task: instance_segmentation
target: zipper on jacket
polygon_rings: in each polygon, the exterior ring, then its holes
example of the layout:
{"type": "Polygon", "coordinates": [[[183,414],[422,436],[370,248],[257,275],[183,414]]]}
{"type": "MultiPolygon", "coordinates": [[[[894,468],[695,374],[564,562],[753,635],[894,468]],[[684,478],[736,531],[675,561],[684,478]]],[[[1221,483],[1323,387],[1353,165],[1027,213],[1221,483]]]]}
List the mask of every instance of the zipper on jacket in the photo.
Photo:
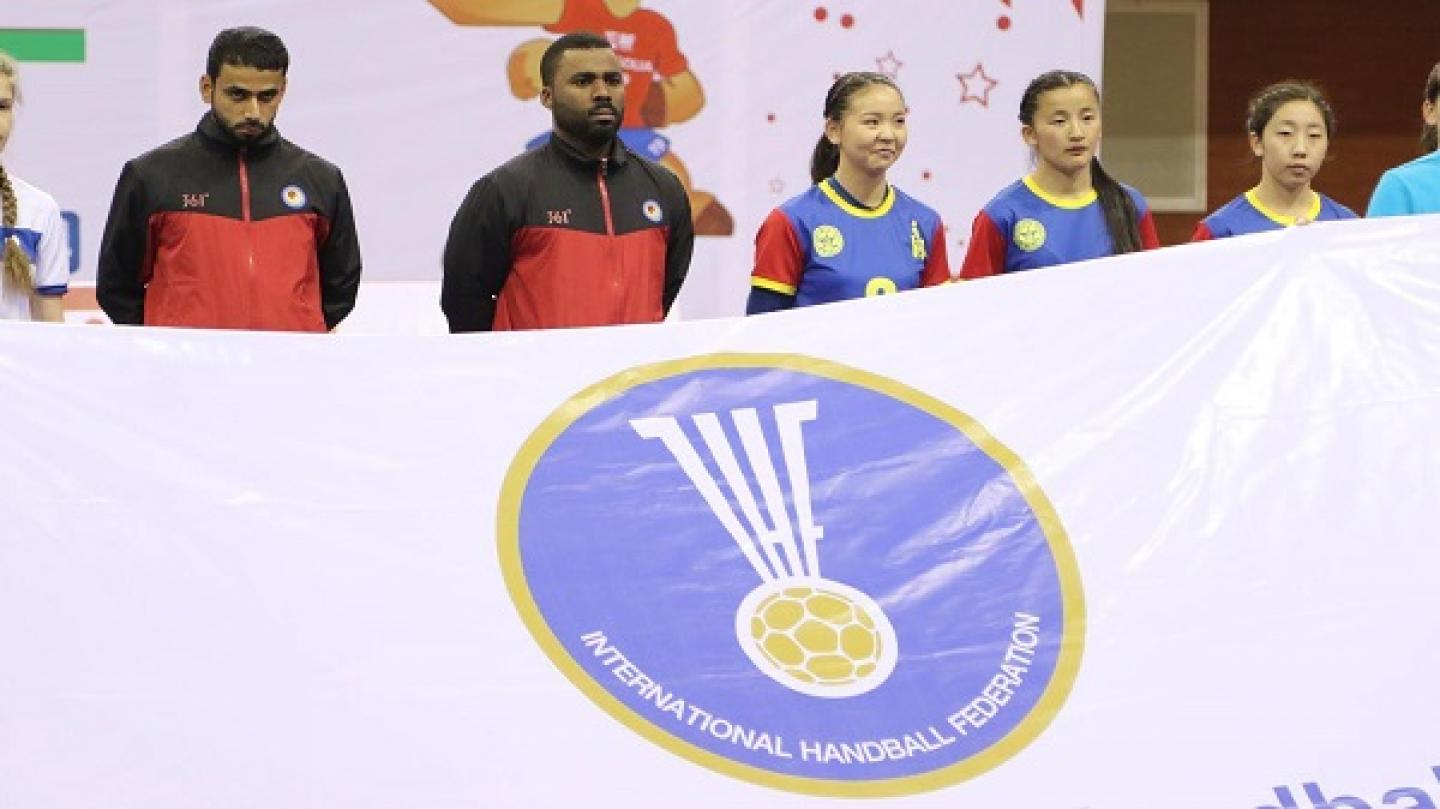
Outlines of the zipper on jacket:
{"type": "MultiPolygon", "coordinates": [[[[251,210],[250,187],[245,153],[242,148],[237,154],[241,195],[242,221],[248,225],[252,219],[251,210]]],[[[249,227],[244,227],[249,281],[247,297],[253,296],[254,280],[256,272],[254,247],[251,241],[252,235],[249,227]]],[[[253,317],[256,308],[251,300],[246,304],[253,317]]]]}
{"type": "Polygon", "coordinates": [[[615,236],[610,201],[606,179],[608,163],[608,158],[602,158],[598,166],[597,177],[606,227],[607,236],[615,236]]]}
{"type": "MultiPolygon", "coordinates": [[[[615,233],[606,177],[608,169],[608,158],[601,158],[598,167],[597,176],[605,222],[608,239],[606,248],[609,255],[609,265],[618,268],[620,258],[617,254],[618,240],[614,239],[615,233]]],[[[614,310],[611,315],[613,322],[623,322],[623,303],[618,296],[613,303],[614,310]]],[[[618,291],[622,289],[621,273],[611,273],[610,283],[613,289],[618,291]]]]}
{"type": "Polygon", "coordinates": [[[250,188],[248,178],[248,170],[243,150],[237,153],[239,168],[239,177],[241,194],[242,216],[242,221],[249,222],[251,217],[250,188]]]}

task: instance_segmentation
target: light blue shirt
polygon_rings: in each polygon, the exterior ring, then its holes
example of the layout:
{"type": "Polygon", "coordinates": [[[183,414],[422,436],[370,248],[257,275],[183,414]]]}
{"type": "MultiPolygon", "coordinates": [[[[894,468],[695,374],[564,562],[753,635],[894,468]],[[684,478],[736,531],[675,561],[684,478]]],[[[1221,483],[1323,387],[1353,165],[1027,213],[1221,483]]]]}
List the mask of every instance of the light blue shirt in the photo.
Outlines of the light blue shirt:
{"type": "Polygon", "coordinates": [[[1386,171],[1382,176],[1373,193],[1367,212],[1367,217],[1391,216],[1440,212],[1440,150],[1386,171]]]}

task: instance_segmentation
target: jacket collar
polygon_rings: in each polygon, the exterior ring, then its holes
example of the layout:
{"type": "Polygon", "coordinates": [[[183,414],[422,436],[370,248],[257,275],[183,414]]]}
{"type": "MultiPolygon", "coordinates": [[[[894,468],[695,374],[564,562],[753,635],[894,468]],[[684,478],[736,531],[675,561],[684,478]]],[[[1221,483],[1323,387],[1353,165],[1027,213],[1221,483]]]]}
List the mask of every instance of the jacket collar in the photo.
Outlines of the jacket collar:
{"type": "Polygon", "coordinates": [[[235,138],[215,119],[213,112],[206,112],[197,126],[197,131],[206,141],[231,151],[245,151],[252,153],[267,151],[280,141],[280,137],[277,128],[272,125],[264,135],[256,141],[243,143],[235,138]]]}
{"type": "MultiPolygon", "coordinates": [[[[585,167],[595,167],[601,161],[586,155],[558,135],[552,132],[549,144],[560,154],[570,161],[585,167]]],[[[628,153],[619,137],[613,139],[607,158],[611,166],[623,166],[628,161],[628,153]]]]}

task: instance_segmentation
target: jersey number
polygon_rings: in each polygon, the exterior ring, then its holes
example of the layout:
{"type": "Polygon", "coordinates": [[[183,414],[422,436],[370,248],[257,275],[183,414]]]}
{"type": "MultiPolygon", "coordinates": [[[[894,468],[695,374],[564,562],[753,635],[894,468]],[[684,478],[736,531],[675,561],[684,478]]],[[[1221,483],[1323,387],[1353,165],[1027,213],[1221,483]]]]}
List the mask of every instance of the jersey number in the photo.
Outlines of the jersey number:
{"type": "Polygon", "coordinates": [[[867,297],[892,294],[896,293],[898,289],[895,281],[890,278],[882,276],[878,276],[871,279],[867,284],[865,293],[867,297]]]}

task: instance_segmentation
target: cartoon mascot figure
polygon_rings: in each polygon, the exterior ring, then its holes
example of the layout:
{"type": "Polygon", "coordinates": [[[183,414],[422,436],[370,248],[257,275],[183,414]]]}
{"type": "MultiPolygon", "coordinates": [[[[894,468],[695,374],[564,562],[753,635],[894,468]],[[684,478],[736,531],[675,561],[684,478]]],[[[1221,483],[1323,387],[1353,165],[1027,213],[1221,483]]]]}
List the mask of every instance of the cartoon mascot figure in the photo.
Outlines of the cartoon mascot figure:
{"type": "MultiPolygon", "coordinates": [[[[712,193],[694,188],[686,166],[670,148],[669,139],[656,130],[694,118],[704,106],[703,90],[679,49],[674,28],[662,14],[640,8],[641,0],[429,0],[455,24],[471,26],[537,26],[557,35],[589,30],[607,37],[626,71],[626,107],[619,135],[630,149],[669,168],[683,184],[689,198],[696,235],[725,236],[733,234],[733,219],[725,207],[712,193]]],[[[521,100],[537,97],[541,89],[540,58],[552,40],[538,37],[519,44],[508,58],[507,75],[512,93],[521,100]]],[[[529,149],[544,143],[551,136],[548,131],[527,143],[529,149]]]]}

